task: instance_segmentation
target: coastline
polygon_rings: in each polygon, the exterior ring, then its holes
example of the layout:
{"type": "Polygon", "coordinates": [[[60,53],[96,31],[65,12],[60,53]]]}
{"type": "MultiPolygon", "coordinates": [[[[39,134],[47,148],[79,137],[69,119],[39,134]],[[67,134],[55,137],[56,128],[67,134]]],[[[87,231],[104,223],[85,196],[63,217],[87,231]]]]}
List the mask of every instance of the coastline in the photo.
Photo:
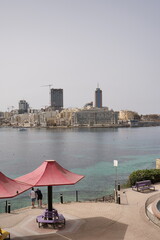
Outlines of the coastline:
{"type": "Polygon", "coordinates": [[[79,128],[128,128],[132,127],[136,128],[143,127],[153,127],[160,126],[160,122],[146,121],[140,121],[135,124],[130,123],[114,124],[102,124],[86,125],[70,126],[72,125],[65,126],[61,125],[63,126],[24,126],[20,125],[18,126],[14,126],[6,124],[0,125],[0,128],[6,127],[10,128],[23,128],[30,129],[28,128],[43,129],[56,129],[63,128],[61,129],[76,128],[74,129],[79,128]]]}

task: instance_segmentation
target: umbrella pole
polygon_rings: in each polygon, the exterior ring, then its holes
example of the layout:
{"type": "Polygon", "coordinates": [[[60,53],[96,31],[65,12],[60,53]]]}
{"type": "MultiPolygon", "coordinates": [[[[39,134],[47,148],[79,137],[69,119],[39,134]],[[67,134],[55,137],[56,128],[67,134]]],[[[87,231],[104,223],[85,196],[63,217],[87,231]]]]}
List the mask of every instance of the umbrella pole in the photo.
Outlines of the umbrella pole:
{"type": "Polygon", "coordinates": [[[52,186],[48,186],[48,210],[51,211],[52,211],[52,186]]]}

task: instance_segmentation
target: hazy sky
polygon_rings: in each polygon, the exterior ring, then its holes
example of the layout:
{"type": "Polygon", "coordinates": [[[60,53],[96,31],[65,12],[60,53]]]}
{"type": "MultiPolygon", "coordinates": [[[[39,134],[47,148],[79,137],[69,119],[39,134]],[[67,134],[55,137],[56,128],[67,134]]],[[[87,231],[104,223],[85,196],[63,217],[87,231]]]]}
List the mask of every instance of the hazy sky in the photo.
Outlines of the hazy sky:
{"type": "Polygon", "coordinates": [[[49,105],[49,87],[41,87],[44,85],[52,84],[54,88],[63,88],[64,94],[64,107],[81,107],[86,103],[94,100],[94,93],[98,83],[103,92],[103,106],[107,106],[115,111],[125,109],[136,111],[140,114],[160,113],[160,44],[160,0],[0,0],[0,111],[5,111],[9,107],[18,108],[18,101],[24,98],[32,108],[40,108],[49,105]]]}

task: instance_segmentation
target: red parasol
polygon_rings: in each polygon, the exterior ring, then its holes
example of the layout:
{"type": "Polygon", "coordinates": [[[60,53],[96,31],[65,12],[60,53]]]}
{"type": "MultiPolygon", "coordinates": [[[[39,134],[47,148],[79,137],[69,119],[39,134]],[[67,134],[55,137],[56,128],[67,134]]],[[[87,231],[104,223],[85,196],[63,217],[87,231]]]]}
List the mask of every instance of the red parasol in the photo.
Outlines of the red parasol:
{"type": "Polygon", "coordinates": [[[32,186],[26,183],[23,183],[12,179],[7,177],[8,176],[5,176],[1,171],[0,174],[0,199],[5,198],[11,198],[16,196],[24,192],[32,187],[32,186]]]}
{"type": "Polygon", "coordinates": [[[30,184],[33,186],[48,186],[48,209],[51,210],[52,208],[52,186],[69,185],[73,185],[85,177],[83,175],[79,175],[75,173],[69,171],[65,169],[61,166],[54,160],[46,160],[36,169],[33,171],[27,174],[17,178],[16,180],[26,183],[30,184]]]}

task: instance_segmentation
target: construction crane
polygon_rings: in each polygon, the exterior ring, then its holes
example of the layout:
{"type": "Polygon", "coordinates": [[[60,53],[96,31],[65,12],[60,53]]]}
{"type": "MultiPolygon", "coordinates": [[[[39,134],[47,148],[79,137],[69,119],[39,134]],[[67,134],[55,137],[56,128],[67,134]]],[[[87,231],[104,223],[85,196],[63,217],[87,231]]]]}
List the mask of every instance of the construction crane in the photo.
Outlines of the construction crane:
{"type": "Polygon", "coordinates": [[[47,84],[49,85],[43,85],[40,87],[49,87],[49,103],[51,107],[51,88],[52,84],[47,84]]]}
{"type": "Polygon", "coordinates": [[[47,85],[43,85],[40,87],[49,87],[50,90],[52,85],[53,84],[49,84],[47,85]]]}

